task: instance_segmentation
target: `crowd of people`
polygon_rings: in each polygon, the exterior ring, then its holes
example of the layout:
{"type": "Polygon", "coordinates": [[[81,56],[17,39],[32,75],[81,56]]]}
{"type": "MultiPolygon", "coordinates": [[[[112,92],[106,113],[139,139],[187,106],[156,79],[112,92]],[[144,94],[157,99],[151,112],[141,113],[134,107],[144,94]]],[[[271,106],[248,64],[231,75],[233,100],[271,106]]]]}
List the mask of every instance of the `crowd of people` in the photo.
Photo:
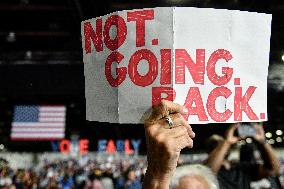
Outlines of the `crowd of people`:
{"type": "Polygon", "coordinates": [[[180,163],[180,151],[185,148],[193,148],[195,133],[182,116],[187,111],[184,107],[169,101],[163,101],[160,104],[154,107],[151,115],[145,122],[145,132],[147,148],[147,158],[142,156],[130,156],[123,159],[118,159],[113,156],[107,156],[103,158],[92,157],[68,159],[64,160],[46,160],[38,166],[30,169],[20,169],[14,170],[10,168],[7,160],[1,160],[0,171],[0,188],[3,189],[60,189],[81,189],[167,189],[248,189],[252,188],[259,189],[279,189],[283,188],[280,178],[281,173],[279,157],[277,157],[275,150],[265,140],[264,130],[262,124],[254,123],[250,125],[256,130],[252,137],[252,143],[247,143],[240,148],[240,156],[239,161],[232,161],[228,158],[233,147],[236,144],[243,138],[235,134],[240,124],[232,124],[227,130],[224,136],[220,136],[214,135],[208,139],[207,143],[208,157],[205,161],[198,164],[185,165],[180,163]],[[270,183],[265,185],[260,183],[264,178],[270,183]],[[258,152],[258,157],[255,152],[258,152]]]}
{"type": "Polygon", "coordinates": [[[131,189],[141,189],[141,184],[140,179],[146,169],[146,157],[133,157],[120,160],[113,158],[113,156],[106,156],[108,157],[100,161],[95,158],[90,158],[82,159],[72,158],[64,160],[60,159],[52,160],[53,161],[45,160],[40,166],[29,169],[15,169],[10,168],[8,162],[3,159],[1,160],[0,177],[0,189],[58,189],[60,188],[65,189],[131,189]]]}

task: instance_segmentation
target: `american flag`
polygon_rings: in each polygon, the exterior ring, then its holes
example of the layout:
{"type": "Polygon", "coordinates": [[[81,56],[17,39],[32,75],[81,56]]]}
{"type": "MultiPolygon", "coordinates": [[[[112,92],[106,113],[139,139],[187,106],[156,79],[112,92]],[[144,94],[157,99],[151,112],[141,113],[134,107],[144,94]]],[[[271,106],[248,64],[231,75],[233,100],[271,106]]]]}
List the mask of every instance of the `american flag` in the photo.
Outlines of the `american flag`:
{"type": "Polygon", "coordinates": [[[46,105],[42,106],[30,105],[18,105],[14,107],[14,111],[12,124],[11,137],[12,140],[56,140],[64,138],[65,134],[65,123],[66,107],[63,105],[46,105]]]}

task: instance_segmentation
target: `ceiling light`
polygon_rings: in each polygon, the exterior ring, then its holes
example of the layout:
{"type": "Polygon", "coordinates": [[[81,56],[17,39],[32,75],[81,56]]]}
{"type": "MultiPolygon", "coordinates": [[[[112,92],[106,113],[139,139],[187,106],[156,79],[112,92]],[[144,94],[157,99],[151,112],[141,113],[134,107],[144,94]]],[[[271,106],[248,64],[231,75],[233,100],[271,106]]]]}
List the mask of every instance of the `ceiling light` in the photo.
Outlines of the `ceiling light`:
{"type": "Polygon", "coordinates": [[[270,144],[274,144],[275,142],[275,140],[273,139],[269,139],[268,142],[270,144]]]}
{"type": "Polygon", "coordinates": [[[280,143],[281,141],[282,143],[282,138],[281,137],[277,137],[276,140],[276,141],[280,143]]]}
{"type": "Polygon", "coordinates": [[[269,132],[268,132],[264,135],[268,138],[271,138],[272,136],[273,135],[269,132]]]}
{"type": "Polygon", "coordinates": [[[247,138],[246,141],[248,143],[252,143],[252,139],[251,138],[247,138]]]}
{"type": "Polygon", "coordinates": [[[283,133],[283,131],[281,130],[277,130],[276,133],[276,135],[282,135],[283,133]]]}

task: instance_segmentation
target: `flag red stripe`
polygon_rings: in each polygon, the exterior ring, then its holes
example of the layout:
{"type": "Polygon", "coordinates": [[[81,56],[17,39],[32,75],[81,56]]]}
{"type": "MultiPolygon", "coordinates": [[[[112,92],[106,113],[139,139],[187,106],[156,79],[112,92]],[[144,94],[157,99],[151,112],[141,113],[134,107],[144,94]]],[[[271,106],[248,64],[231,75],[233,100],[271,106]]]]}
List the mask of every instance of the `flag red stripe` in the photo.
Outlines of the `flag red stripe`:
{"type": "Polygon", "coordinates": [[[45,128],[59,128],[57,129],[62,128],[66,128],[63,126],[15,126],[12,128],[20,128],[24,129],[35,128],[42,128],[40,129],[45,128]]]}

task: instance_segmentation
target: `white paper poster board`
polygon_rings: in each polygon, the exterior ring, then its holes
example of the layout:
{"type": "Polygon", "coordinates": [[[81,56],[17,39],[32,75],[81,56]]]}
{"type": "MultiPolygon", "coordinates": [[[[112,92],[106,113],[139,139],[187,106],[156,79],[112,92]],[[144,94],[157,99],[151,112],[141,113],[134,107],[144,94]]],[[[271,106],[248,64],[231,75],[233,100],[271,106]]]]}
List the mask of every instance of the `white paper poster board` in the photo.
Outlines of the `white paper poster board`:
{"type": "Polygon", "coordinates": [[[233,10],[192,8],[186,7],[165,7],[136,10],[130,10],[117,12],[104,16],[87,20],[82,22],[82,37],[85,85],[86,107],[86,120],[116,123],[142,123],[144,113],[155,104],[165,99],[179,103],[187,107],[190,113],[184,117],[192,124],[224,122],[230,123],[237,122],[255,122],[267,120],[267,79],[269,59],[271,24],[271,15],[266,14],[233,10]]]}

